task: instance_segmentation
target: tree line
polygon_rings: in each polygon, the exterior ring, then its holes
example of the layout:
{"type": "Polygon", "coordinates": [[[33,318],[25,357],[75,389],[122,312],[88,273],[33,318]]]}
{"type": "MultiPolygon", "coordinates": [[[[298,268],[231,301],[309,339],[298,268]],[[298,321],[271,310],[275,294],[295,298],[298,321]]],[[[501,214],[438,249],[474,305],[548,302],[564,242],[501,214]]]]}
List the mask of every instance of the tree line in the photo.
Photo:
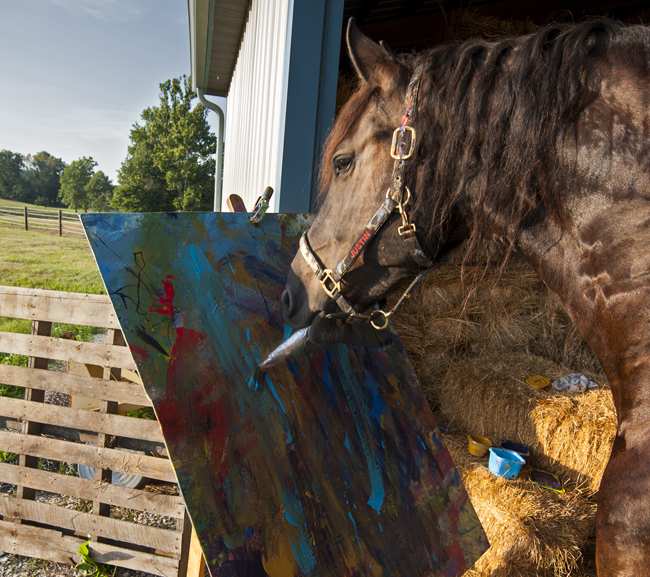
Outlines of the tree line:
{"type": "Polygon", "coordinates": [[[74,210],[101,212],[113,209],[131,212],[148,212],[211,209],[214,184],[216,136],[211,132],[207,119],[207,109],[201,105],[191,106],[196,96],[186,75],[160,84],[159,105],[145,109],[141,115],[141,122],[133,124],[127,155],[118,172],[118,184],[114,185],[106,174],[97,169],[97,162],[91,157],[83,157],[68,164],[44,151],[27,156],[7,150],[0,151],[0,198],[50,207],[65,206],[74,210]]]}

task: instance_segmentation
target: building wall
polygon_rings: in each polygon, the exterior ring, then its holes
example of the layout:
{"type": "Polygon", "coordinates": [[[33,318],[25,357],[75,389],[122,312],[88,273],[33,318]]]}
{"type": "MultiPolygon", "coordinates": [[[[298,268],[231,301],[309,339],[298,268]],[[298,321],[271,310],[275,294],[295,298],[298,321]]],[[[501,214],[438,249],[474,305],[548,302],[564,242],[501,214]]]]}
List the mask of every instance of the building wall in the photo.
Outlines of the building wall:
{"type": "Polygon", "coordinates": [[[320,151],[334,116],[343,9],[343,0],[253,0],[227,99],[228,109],[226,124],[222,210],[227,210],[225,200],[233,193],[242,197],[247,208],[251,211],[256,200],[270,184],[275,191],[270,210],[286,212],[307,212],[313,209],[320,151]]]}
{"type": "Polygon", "coordinates": [[[253,0],[228,96],[228,113],[226,121],[226,134],[223,181],[222,210],[228,210],[225,201],[230,194],[237,194],[242,197],[247,208],[251,210],[255,201],[270,184],[278,193],[280,182],[279,176],[284,137],[283,122],[286,104],[287,58],[288,33],[293,9],[293,0],[253,0]]]}

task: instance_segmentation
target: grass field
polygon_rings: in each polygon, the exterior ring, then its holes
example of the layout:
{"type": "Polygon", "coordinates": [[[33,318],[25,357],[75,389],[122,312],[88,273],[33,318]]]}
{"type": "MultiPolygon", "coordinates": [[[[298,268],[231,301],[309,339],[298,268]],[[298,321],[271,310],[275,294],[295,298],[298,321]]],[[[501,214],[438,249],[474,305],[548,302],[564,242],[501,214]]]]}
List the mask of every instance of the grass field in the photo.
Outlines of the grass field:
{"type": "Polygon", "coordinates": [[[97,294],[105,294],[104,288],[87,240],[80,238],[61,237],[36,231],[27,231],[17,228],[0,226],[0,285],[97,294]]]}
{"type": "MultiPolygon", "coordinates": [[[[0,226],[0,285],[97,294],[105,294],[104,288],[87,240],[67,237],[61,237],[45,233],[0,226]]],[[[55,323],[52,329],[52,337],[69,331],[73,332],[78,340],[88,340],[100,329],[55,323]]],[[[26,333],[30,333],[31,321],[21,319],[11,319],[0,317],[0,331],[26,333]]],[[[0,353],[0,363],[25,366],[28,360],[25,356],[0,353]]],[[[22,397],[23,389],[0,384],[0,396],[9,396],[22,397]]]]}

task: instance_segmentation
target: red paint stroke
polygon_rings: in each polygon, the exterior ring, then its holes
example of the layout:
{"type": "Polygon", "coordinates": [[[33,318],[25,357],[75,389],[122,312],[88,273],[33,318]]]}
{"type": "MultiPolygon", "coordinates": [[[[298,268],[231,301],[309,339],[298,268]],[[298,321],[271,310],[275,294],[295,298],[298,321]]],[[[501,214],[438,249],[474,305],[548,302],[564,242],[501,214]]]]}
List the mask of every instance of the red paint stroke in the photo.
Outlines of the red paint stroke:
{"type": "Polygon", "coordinates": [[[139,347],[129,345],[129,350],[130,350],[132,354],[136,354],[147,360],[150,358],[149,355],[148,351],[139,347]]]}
{"type": "MultiPolygon", "coordinates": [[[[175,294],[174,288],[172,282],[169,280],[162,280],[165,296],[161,296],[153,302],[148,312],[154,312],[168,316],[173,319],[174,307],[173,302],[175,294]]],[[[167,275],[167,279],[171,279],[176,280],[171,275],[167,275]]]]}

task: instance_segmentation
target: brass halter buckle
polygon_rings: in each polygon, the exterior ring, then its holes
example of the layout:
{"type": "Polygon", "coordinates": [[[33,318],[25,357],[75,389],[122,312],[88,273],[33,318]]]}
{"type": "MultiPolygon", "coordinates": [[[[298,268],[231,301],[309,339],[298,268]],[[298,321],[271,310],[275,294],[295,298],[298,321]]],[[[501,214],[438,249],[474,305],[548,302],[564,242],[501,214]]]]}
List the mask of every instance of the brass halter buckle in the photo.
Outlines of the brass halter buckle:
{"type": "Polygon", "coordinates": [[[331,298],[334,299],[337,292],[340,293],[340,281],[337,282],[334,278],[333,271],[329,269],[325,269],[323,272],[323,276],[320,280],[321,285],[326,294],[331,298]],[[328,282],[332,284],[328,287],[328,282]]]}
{"type": "Polygon", "coordinates": [[[393,159],[398,160],[405,160],[411,157],[415,149],[416,133],[415,129],[411,126],[405,125],[406,126],[401,126],[395,129],[393,135],[390,154],[393,159]],[[399,135],[404,133],[405,131],[410,132],[410,147],[408,153],[404,154],[397,151],[399,135]]]}

